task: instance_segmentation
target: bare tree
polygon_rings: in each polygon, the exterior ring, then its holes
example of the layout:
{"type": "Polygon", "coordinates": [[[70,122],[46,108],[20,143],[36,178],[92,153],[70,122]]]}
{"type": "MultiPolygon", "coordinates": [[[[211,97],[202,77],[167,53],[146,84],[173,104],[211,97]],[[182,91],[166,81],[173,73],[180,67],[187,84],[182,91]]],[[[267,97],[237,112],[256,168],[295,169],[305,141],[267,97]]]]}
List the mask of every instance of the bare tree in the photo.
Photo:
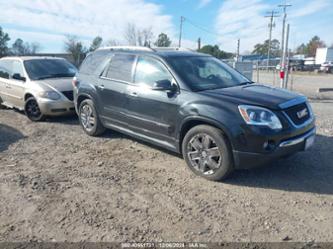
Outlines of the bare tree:
{"type": "Polygon", "coordinates": [[[131,45],[136,46],[137,44],[137,29],[135,25],[129,23],[127,26],[126,31],[125,29],[124,37],[128,44],[131,45]]]}
{"type": "Polygon", "coordinates": [[[119,41],[114,39],[111,39],[106,42],[106,46],[117,46],[121,45],[119,41]]]}
{"type": "Polygon", "coordinates": [[[150,46],[151,39],[153,38],[153,34],[152,29],[151,27],[143,29],[139,29],[133,24],[128,24],[124,34],[124,37],[128,44],[134,46],[150,46]]]}
{"type": "Polygon", "coordinates": [[[80,42],[76,36],[69,35],[66,37],[67,39],[65,42],[65,51],[71,54],[72,60],[73,63],[77,66],[79,66],[85,57],[87,50],[83,45],[81,41],[80,42]]]}
{"type": "Polygon", "coordinates": [[[153,37],[153,34],[152,29],[150,26],[149,28],[143,29],[141,33],[142,33],[144,43],[142,44],[145,46],[151,47],[150,46],[151,41],[153,37]]]}

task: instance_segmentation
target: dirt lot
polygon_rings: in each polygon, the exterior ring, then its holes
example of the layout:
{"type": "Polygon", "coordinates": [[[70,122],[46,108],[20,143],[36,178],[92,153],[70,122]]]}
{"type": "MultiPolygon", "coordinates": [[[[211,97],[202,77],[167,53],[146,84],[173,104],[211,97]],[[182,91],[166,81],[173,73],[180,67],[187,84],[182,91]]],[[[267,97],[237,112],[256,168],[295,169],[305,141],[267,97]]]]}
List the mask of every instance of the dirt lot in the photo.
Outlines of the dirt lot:
{"type": "MultiPolygon", "coordinates": [[[[288,89],[296,91],[301,93],[313,99],[328,99],[333,100],[333,91],[329,92],[322,93],[318,93],[318,88],[333,88],[333,74],[320,73],[308,72],[292,72],[289,78],[288,85],[288,89]]],[[[271,71],[267,72],[264,70],[259,70],[259,82],[276,86],[280,86],[279,73],[275,71],[271,71]]],[[[257,71],[253,71],[253,80],[257,81],[258,78],[257,71]]]]}
{"type": "Polygon", "coordinates": [[[24,241],[31,240],[54,241],[194,241],[280,241],[287,236],[293,241],[333,241],[333,101],[312,102],[317,118],[318,134],[315,146],[310,150],[260,169],[236,172],[226,183],[210,182],[195,176],[187,169],[183,160],[175,155],[110,131],[100,138],[87,137],[81,130],[75,117],[54,119],[39,123],[31,123],[23,114],[10,110],[0,110],[0,241],[24,241]]]}

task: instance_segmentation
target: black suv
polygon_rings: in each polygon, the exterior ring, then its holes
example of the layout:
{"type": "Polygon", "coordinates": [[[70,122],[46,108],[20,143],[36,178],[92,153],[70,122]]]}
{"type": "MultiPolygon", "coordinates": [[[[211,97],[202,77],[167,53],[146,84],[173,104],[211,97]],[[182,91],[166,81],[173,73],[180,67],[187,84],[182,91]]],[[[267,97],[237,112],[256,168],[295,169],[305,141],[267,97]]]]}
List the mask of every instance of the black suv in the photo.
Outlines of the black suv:
{"type": "Polygon", "coordinates": [[[272,160],[305,150],[313,144],[315,135],[315,119],[309,104],[304,96],[288,91],[254,83],[232,68],[211,56],[194,52],[178,50],[164,50],[145,48],[101,48],[88,55],[73,81],[75,106],[82,126],[86,133],[93,136],[100,135],[107,127],[182,154],[190,169],[199,175],[211,180],[221,180],[236,168],[248,168],[266,163],[272,160]]]}

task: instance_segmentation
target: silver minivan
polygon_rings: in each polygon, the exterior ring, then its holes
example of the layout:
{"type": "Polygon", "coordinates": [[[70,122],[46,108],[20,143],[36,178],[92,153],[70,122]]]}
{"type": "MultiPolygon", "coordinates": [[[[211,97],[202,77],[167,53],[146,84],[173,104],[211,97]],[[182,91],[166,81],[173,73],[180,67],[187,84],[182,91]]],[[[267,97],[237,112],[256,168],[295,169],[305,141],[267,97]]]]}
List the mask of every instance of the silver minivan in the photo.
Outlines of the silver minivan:
{"type": "Polygon", "coordinates": [[[28,118],[34,121],[41,121],[47,116],[56,116],[69,114],[73,114],[75,111],[73,103],[73,92],[72,79],[77,70],[73,65],[63,58],[49,57],[5,57],[0,59],[0,104],[12,108],[16,108],[25,112],[28,118]]]}

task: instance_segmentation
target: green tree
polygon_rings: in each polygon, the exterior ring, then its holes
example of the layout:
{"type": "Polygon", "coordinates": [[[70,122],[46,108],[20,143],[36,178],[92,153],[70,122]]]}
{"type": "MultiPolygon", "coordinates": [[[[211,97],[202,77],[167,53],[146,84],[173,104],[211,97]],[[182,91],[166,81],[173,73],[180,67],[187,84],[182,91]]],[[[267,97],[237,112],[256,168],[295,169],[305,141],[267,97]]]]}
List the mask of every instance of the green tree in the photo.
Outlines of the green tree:
{"type": "Polygon", "coordinates": [[[94,51],[99,48],[102,44],[103,40],[100,36],[98,36],[94,38],[90,46],[89,50],[90,52],[94,51]]]}
{"type": "Polygon", "coordinates": [[[221,51],[218,45],[206,45],[197,51],[199,52],[209,54],[217,58],[222,59],[228,59],[233,57],[234,55],[233,53],[229,53],[222,50],[221,51]]]}
{"type": "Polygon", "coordinates": [[[1,25],[0,28],[0,57],[6,56],[8,54],[9,50],[8,46],[7,45],[8,41],[10,41],[10,38],[8,34],[3,31],[1,25]]]}
{"type": "Polygon", "coordinates": [[[79,66],[82,62],[86,55],[88,51],[81,41],[80,42],[76,36],[67,35],[67,39],[65,42],[65,51],[71,55],[72,62],[77,66],[79,66]]]}
{"type": "Polygon", "coordinates": [[[295,52],[297,53],[295,54],[307,54],[308,53],[307,48],[307,46],[303,43],[297,47],[295,52]]]}
{"type": "MultiPolygon", "coordinates": [[[[259,43],[254,46],[254,51],[253,49],[252,54],[265,55],[269,54],[268,53],[269,44],[269,40],[265,40],[263,44],[259,43]]],[[[270,54],[272,57],[279,56],[280,54],[280,43],[277,39],[273,39],[271,42],[271,47],[270,54]]]]}
{"type": "Polygon", "coordinates": [[[168,36],[164,33],[160,33],[157,40],[154,44],[156,45],[154,46],[161,47],[169,47],[171,44],[172,43],[168,36]]]}
{"type": "Polygon", "coordinates": [[[37,53],[37,52],[40,48],[40,45],[37,43],[36,42],[32,43],[25,42],[21,39],[19,38],[17,39],[16,39],[12,46],[10,53],[16,55],[31,55],[37,53]]]}
{"type": "Polygon", "coordinates": [[[309,42],[307,45],[307,55],[311,57],[314,57],[316,54],[317,47],[318,48],[326,47],[325,43],[317,36],[314,36],[309,42]]]}

